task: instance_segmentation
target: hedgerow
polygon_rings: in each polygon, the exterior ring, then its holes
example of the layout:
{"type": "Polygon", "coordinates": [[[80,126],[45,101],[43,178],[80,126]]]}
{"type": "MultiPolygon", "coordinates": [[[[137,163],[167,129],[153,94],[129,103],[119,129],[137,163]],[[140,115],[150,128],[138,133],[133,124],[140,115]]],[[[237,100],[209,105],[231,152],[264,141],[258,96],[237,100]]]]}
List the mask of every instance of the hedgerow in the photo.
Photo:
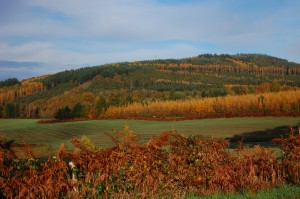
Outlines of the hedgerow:
{"type": "Polygon", "coordinates": [[[175,198],[182,197],[189,193],[193,193],[199,196],[211,195],[215,193],[242,193],[246,190],[254,193],[261,189],[265,189],[277,186],[287,182],[299,183],[299,174],[300,169],[299,152],[300,135],[292,129],[288,137],[275,139],[274,142],[282,142],[283,157],[277,157],[272,149],[256,146],[252,148],[245,147],[241,145],[234,150],[229,150],[229,141],[220,139],[207,139],[197,136],[186,137],[174,131],[165,132],[151,139],[145,144],[139,144],[137,135],[126,126],[123,131],[114,131],[108,135],[115,143],[114,147],[103,149],[98,148],[86,137],[71,139],[74,146],[73,150],[66,150],[63,143],[58,151],[57,157],[53,157],[44,162],[35,159],[27,144],[27,159],[20,159],[5,145],[6,140],[1,137],[0,164],[0,197],[5,198],[129,198],[141,198],[170,196],[175,198]]]}

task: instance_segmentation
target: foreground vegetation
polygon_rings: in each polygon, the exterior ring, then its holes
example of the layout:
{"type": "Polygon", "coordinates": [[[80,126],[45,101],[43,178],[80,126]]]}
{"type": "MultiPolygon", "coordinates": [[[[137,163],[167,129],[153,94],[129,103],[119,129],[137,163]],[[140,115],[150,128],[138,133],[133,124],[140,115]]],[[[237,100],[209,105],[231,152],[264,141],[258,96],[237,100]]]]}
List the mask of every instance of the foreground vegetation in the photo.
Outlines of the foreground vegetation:
{"type": "Polygon", "coordinates": [[[140,198],[169,196],[174,197],[182,197],[190,193],[200,196],[211,195],[218,193],[241,193],[247,190],[254,194],[261,189],[266,189],[287,183],[300,184],[300,133],[291,129],[289,136],[275,139],[274,142],[281,143],[283,152],[283,157],[277,157],[274,152],[270,149],[259,146],[252,148],[245,147],[241,144],[234,150],[228,150],[229,141],[219,139],[206,139],[196,136],[185,137],[175,132],[165,132],[151,139],[145,144],[138,144],[138,136],[125,125],[124,132],[116,131],[108,135],[116,145],[114,147],[103,149],[98,148],[86,137],[71,139],[75,147],[72,151],[65,150],[65,146],[61,145],[57,157],[48,159],[44,164],[37,161],[29,146],[25,144],[27,159],[18,159],[12,150],[5,148],[6,140],[1,139],[0,166],[0,193],[2,197],[13,198],[83,198],[98,197],[129,198],[136,197],[140,198]]]}

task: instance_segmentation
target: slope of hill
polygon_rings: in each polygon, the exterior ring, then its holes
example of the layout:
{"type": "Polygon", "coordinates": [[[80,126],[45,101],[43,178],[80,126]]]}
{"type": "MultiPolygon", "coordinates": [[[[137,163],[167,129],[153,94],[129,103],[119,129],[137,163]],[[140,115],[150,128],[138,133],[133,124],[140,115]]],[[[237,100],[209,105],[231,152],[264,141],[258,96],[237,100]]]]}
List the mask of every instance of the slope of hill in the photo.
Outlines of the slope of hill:
{"type": "Polygon", "coordinates": [[[193,99],[231,95],[239,95],[254,94],[259,104],[261,93],[294,90],[300,88],[300,64],[290,62],[286,60],[266,55],[254,54],[220,55],[205,54],[194,57],[179,59],[153,60],[145,61],[117,63],[65,71],[54,74],[29,79],[19,82],[14,79],[0,82],[0,118],[59,118],[66,119],[71,117],[100,118],[106,117],[108,108],[125,107],[133,103],[145,106],[152,102],[187,101],[193,99]]]}

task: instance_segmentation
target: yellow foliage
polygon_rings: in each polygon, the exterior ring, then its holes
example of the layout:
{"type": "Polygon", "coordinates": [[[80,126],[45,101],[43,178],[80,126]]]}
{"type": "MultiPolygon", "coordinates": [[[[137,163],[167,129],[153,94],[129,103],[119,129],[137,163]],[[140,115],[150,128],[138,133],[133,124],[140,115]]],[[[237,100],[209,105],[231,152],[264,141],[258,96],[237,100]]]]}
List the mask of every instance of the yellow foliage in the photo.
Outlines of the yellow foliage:
{"type": "MultiPolygon", "coordinates": [[[[105,115],[108,118],[161,118],[176,117],[190,119],[196,118],[213,117],[217,114],[225,114],[231,116],[249,115],[264,114],[283,114],[297,111],[291,107],[299,107],[300,101],[300,90],[295,91],[283,91],[275,93],[251,94],[236,96],[229,96],[213,98],[195,99],[189,99],[177,101],[161,101],[149,102],[148,104],[134,103],[125,107],[109,107],[105,115]]],[[[299,114],[299,111],[295,114],[299,114]]]]}

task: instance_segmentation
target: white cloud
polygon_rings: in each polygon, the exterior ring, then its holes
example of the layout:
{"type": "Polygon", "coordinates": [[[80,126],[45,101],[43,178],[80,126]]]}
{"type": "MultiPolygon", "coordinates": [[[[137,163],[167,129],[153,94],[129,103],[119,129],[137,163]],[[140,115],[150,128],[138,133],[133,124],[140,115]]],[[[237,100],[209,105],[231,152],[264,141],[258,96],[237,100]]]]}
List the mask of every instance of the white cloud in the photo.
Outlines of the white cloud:
{"type": "Polygon", "coordinates": [[[47,58],[46,57],[40,55],[44,53],[42,52],[49,51],[52,47],[53,49],[53,45],[49,43],[45,42],[33,42],[29,43],[26,43],[18,45],[9,45],[5,43],[0,43],[0,48],[2,53],[0,55],[0,59],[5,60],[3,59],[10,60],[23,61],[27,61],[36,60],[36,58],[43,59],[47,58]]]}
{"type": "MultiPolygon", "coordinates": [[[[67,0],[62,4],[60,0],[46,1],[31,0],[31,4],[35,6],[39,6],[44,8],[53,12],[59,12],[74,19],[74,23],[64,24],[75,32],[66,32],[72,36],[76,36],[113,39],[122,40],[169,40],[180,39],[191,40],[200,39],[204,40],[210,38],[214,35],[219,35],[221,32],[232,31],[232,27],[224,25],[223,21],[227,19],[231,20],[231,15],[227,16],[221,9],[220,6],[213,4],[207,4],[203,5],[199,4],[175,5],[162,5],[149,1],[136,1],[138,0],[124,1],[117,0],[109,1],[91,1],[88,3],[77,0],[67,0]]],[[[62,29],[60,34],[64,34],[64,29],[62,29]]]]}
{"type": "Polygon", "coordinates": [[[274,2],[264,1],[253,1],[249,2],[241,1],[197,1],[174,3],[170,2],[162,4],[154,0],[111,0],[107,1],[101,0],[91,0],[87,1],[77,0],[43,0],[30,0],[26,1],[16,0],[17,3],[7,2],[0,8],[0,59],[22,61],[39,61],[49,63],[54,66],[51,70],[59,70],[61,66],[69,65],[92,65],[122,61],[129,61],[160,58],[177,58],[195,55],[208,52],[215,53],[238,53],[242,52],[265,53],[300,62],[299,56],[292,52],[297,52],[297,45],[300,41],[300,30],[299,1],[274,2]]]}

